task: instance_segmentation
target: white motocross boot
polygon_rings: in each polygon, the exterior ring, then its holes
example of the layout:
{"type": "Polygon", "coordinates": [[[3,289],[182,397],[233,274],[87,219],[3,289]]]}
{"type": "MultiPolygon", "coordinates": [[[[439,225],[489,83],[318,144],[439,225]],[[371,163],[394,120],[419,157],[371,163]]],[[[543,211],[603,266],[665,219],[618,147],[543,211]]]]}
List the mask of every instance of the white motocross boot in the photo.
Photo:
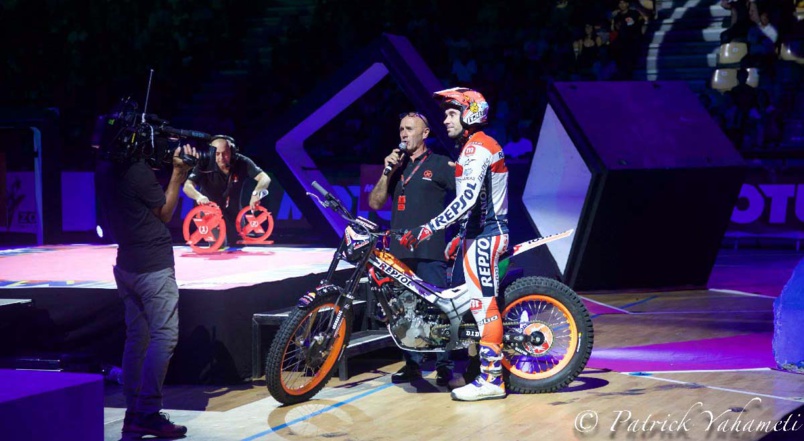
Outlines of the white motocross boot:
{"type": "Polygon", "coordinates": [[[500,399],[506,396],[505,386],[502,380],[501,351],[501,346],[496,344],[481,341],[479,345],[479,356],[481,364],[480,368],[481,372],[474,381],[462,387],[452,390],[451,394],[452,400],[465,401],[475,401],[491,399],[500,399]]]}

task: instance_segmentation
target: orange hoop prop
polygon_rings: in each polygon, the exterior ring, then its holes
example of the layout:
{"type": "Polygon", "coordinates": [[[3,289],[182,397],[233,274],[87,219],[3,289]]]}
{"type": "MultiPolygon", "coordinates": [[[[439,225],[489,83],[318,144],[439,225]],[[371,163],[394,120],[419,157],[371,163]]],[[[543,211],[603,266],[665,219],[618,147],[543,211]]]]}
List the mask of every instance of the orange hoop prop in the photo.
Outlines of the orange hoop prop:
{"type": "Polygon", "coordinates": [[[191,210],[185,218],[183,225],[183,235],[186,242],[194,252],[202,254],[214,252],[220,249],[226,237],[226,226],[220,209],[216,203],[211,203],[207,205],[199,205],[191,210]],[[195,227],[191,233],[190,229],[191,224],[195,227]]]}
{"type": "Polygon", "coordinates": [[[238,213],[235,224],[239,235],[241,236],[243,244],[273,243],[265,240],[272,234],[274,226],[274,221],[270,212],[264,207],[258,204],[252,213],[250,206],[246,206],[238,213]]]}

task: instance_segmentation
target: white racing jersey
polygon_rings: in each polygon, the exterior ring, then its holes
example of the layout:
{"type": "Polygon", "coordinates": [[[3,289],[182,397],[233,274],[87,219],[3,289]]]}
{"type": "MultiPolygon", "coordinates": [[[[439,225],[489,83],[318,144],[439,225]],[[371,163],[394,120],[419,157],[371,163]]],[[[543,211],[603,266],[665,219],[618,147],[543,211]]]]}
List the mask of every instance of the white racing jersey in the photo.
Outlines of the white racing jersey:
{"type": "Polygon", "coordinates": [[[456,197],[442,212],[428,223],[428,227],[434,231],[443,229],[459,220],[465,220],[465,238],[490,237],[508,233],[507,215],[508,207],[508,173],[501,146],[492,138],[481,131],[471,135],[464,145],[456,165],[456,197]]]}

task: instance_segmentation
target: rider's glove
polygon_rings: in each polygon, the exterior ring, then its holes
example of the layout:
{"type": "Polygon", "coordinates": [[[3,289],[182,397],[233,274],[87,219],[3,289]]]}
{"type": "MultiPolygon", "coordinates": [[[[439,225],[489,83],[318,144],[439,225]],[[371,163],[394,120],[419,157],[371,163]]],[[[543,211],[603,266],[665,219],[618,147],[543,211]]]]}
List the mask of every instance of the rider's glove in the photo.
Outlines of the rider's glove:
{"type": "Polygon", "coordinates": [[[428,225],[422,225],[406,232],[399,240],[401,245],[411,250],[411,251],[421,242],[429,238],[433,233],[428,225]]]}
{"type": "Polygon", "coordinates": [[[452,261],[456,259],[458,251],[460,247],[461,243],[461,239],[460,235],[456,235],[453,239],[448,242],[446,247],[444,251],[444,256],[447,261],[452,261]]]}

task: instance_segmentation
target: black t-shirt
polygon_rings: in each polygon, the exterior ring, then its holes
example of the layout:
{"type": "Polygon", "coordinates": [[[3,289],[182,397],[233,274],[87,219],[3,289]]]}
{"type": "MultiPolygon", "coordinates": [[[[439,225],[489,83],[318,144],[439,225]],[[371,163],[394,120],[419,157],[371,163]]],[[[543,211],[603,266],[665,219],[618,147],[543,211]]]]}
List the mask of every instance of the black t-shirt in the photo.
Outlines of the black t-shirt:
{"type": "Polygon", "coordinates": [[[135,273],[153,272],[174,266],[174,259],[171,236],[167,227],[151,210],[165,205],[166,201],[164,190],[159,184],[154,172],[144,161],[122,164],[99,160],[96,178],[100,197],[101,207],[107,218],[113,239],[118,245],[117,266],[124,270],[135,273]]]}
{"type": "MultiPolygon", "coordinates": [[[[447,195],[455,192],[455,169],[447,163],[451,160],[445,156],[428,152],[414,160],[406,159],[406,164],[396,170],[389,181],[389,189],[393,188],[391,229],[411,229],[426,223],[443,211],[445,202],[447,195]],[[399,211],[399,196],[405,194],[405,211],[399,211]]],[[[436,232],[430,239],[420,243],[412,253],[395,241],[391,241],[391,251],[397,258],[404,259],[412,258],[444,261],[443,253],[446,241],[444,229],[436,232]]]]}
{"type": "Polygon", "coordinates": [[[241,208],[241,194],[245,180],[249,178],[253,179],[263,171],[249,158],[241,154],[235,154],[228,175],[222,172],[215,161],[210,161],[211,165],[208,170],[203,170],[197,165],[187,178],[200,187],[200,192],[212,202],[214,202],[225,212],[238,213],[241,208]]]}
{"type": "Polygon", "coordinates": [[[624,13],[618,11],[617,15],[613,18],[615,30],[618,30],[617,40],[624,42],[632,42],[639,41],[642,37],[642,16],[636,10],[630,9],[624,13]]]}

